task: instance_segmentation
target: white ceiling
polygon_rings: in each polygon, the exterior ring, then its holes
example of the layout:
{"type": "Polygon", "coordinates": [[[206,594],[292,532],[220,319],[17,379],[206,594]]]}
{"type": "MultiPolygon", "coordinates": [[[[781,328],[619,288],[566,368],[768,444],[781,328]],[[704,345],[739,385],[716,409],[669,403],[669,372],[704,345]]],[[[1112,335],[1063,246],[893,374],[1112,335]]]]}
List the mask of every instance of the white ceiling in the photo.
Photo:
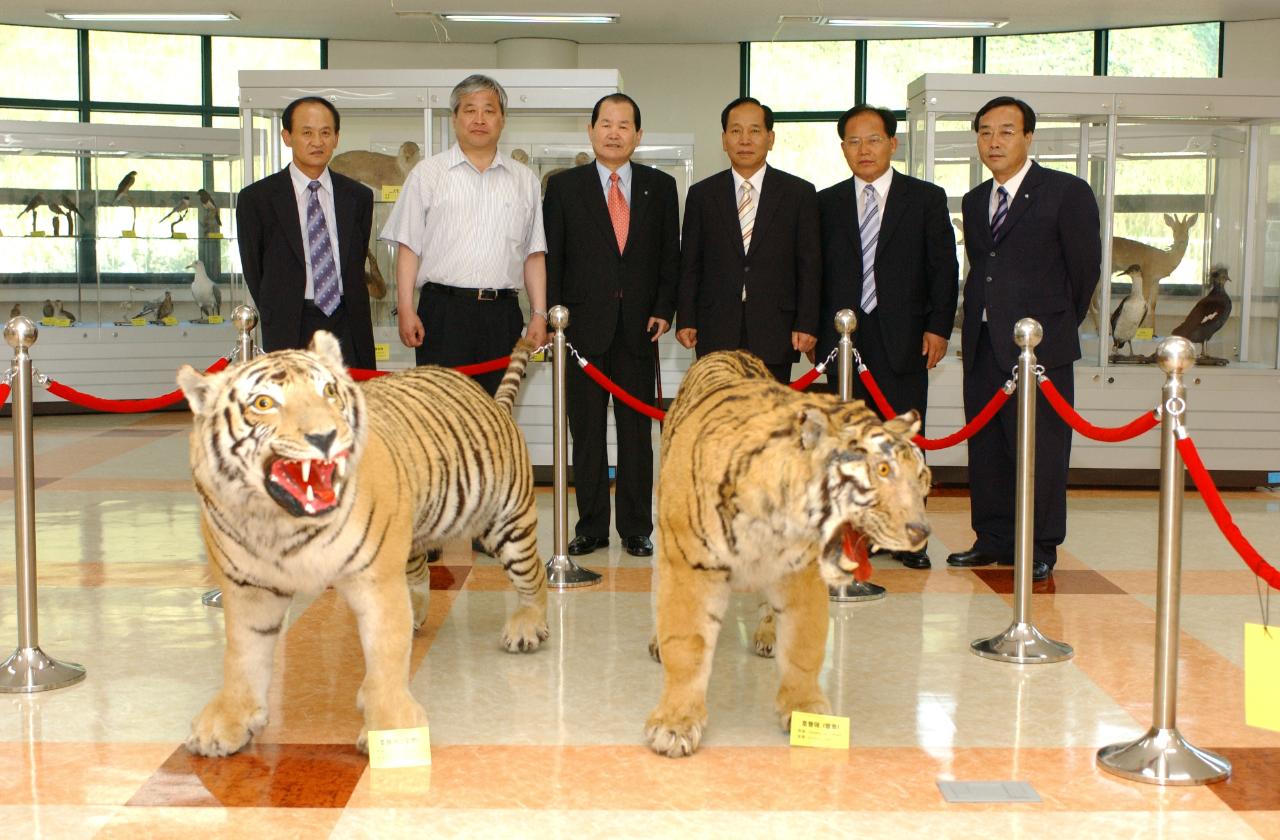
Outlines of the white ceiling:
{"type": "Polygon", "coordinates": [[[1019,4],[1004,0],[897,0],[873,10],[858,0],[642,0],[323,0],[4,0],[0,5],[0,23],[52,26],[67,25],[145,31],[308,37],[384,41],[442,42],[475,43],[489,43],[511,37],[565,38],[584,43],[683,43],[909,37],[982,34],[974,31],[872,30],[839,29],[805,24],[778,25],[779,15],[879,15],[968,18],[1006,18],[1011,21],[1000,33],[1039,32],[1214,20],[1238,21],[1280,17],[1278,0],[1023,0],[1019,4]],[[430,11],[619,12],[622,22],[611,25],[552,25],[434,24],[428,16],[400,16],[398,12],[430,11]],[[242,18],[239,22],[185,26],[124,24],[116,26],[63,24],[47,16],[46,11],[233,11],[242,18]]]}

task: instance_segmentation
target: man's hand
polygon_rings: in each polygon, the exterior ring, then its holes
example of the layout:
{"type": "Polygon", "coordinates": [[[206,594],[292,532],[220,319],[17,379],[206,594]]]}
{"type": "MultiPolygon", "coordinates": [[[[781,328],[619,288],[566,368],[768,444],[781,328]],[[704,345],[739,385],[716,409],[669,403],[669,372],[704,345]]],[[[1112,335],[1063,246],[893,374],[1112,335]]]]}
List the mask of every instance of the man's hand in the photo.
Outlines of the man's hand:
{"type": "Polygon", "coordinates": [[[793,331],[791,335],[792,345],[794,349],[803,353],[808,353],[814,349],[816,345],[816,336],[806,333],[797,331],[793,331]]]}
{"type": "Polygon", "coordinates": [[[546,319],[540,314],[533,314],[526,328],[525,336],[535,343],[536,347],[541,347],[547,343],[548,332],[546,319]]]}
{"type": "Polygon", "coordinates": [[[681,345],[688,349],[693,349],[697,342],[697,328],[683,328],[676,331],[676,339],[681,345]]]}
{"type": "Polygon", "coordinates": [[[657,342],[660,337],[668,331],[669,327],[669,322],[663,319],[655,317],[650,317],[647,322],[646,331],[651,337],[651,342],[657,342]]]}
{"type": "Polygon", "coordinates": [[[932,369],[945,356],[948,345],[948,340],[941,336],[928,332],[923,332],[922,355],[927,356],[927,368],[932,369]]]}
{"type": "Polygon", "coordinates": [[[422,343],[425,336],[425,331],[422,323],[416,312],[412,309],[400,308],[398,315],[398,329],[400,338],[404,346],[417,349],[422,343]]]}

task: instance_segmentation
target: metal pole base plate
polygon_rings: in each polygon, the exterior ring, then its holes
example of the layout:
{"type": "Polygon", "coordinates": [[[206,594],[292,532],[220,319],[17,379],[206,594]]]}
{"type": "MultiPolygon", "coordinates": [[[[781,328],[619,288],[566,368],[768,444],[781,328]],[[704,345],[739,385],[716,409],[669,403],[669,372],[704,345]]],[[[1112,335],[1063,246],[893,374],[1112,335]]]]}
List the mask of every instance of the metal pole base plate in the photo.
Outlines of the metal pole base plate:
{"type": "Polygon", "coordinates": [[[831,602],[851,603],[878,600],[884,598],[886,594],[885,588],[870,582],[861,582],[856,581],[839,587],[828,587],[831,602]]]}
{"type": "Polygon", "coordinates": [[[214,608],[222,608],[222,593],[220,589],[215,588],[204,593],[201,598],[201,601],[204,606],[214,608]]]}
{"type": "Polygon", "coordinates": [[[1152,727],[1144,736],[1133,742],[1110,745],[1099,750],[1097,754],[1097,763],[1103,770],[1133,781],[1164,785],[1190,785],[1209,784],[1227,779],[1231,773],[1231,764],[1227,759],[1214,753],[1196,748],[1187,742],[1176,729],[1159,729],[1152,727]]]}
{"type": "Polygon", "coordinates": [[[77,683],[86,677],[85,668],[78,664],[59,661],[51,658],[38,647],[17,649],[0,667],[0,693],[31,693],[61,688],[77,683]]]}
{"type": "Polygon", "coordinates": [[[1040,664],[1057,662],[1069,659],[1074,655],[1070,645],[1045,638],[1032,624],[1015,622],[999,635],[971,642],[971,651],[981,657],[993,660],[1021,664],[1040,664]]]}
{"type": "Polygon", "coordinates": [[[567,555],[558,555],[549,559],[546,564],[546,573],[549,587],[555,589],[564,589],[588,586],[598,583],[601,579],[601,574],[579,566],[567,555]]]}

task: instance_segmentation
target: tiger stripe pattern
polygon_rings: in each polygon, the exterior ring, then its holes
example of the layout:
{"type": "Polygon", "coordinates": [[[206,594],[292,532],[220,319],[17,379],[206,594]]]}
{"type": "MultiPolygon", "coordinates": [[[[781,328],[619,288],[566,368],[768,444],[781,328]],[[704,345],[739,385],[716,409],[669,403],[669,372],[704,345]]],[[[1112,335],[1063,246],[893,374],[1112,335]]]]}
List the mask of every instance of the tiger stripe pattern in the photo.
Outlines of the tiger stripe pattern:
{"type": "Polygon", "coordinates": [[[222,591],[227,639],[222,688],[194,720],[186,748],[204,756],[234,754],[265,726],[274,647],[293,596],[333,587],[347,600],[357,621],[367,669],[356,698],[365,720],[356,746],[366,749],[367,731],[425,726],[426,712],[409,691],[409,657],[414,629],[427,618],[429,554],[453,538],[476,538],[498,559],[520,597],[501,634],[507,651],[533,651],[547,638],[545,569],[538,555],[531,460],[511,409],[533,345],[522,339],[513,351],[497,402],[467,376],[445,368],[423,367],[391,374],[357,386],[346,373],[337,339],[321,331],[308,350],[278,351],[207,377],[185,365],[177,378],[194,414],[190,445],[191,467],[201,509],[201,528],[213,578],[222,591]]]}
{"type": "Polygon", "coordinates": [[[923,506],[931,475],[912,439],[920,424],[914,412],[884,423],[860,401],[842,402],[832,394],[801,393],[775,381],[760,361],[744,351],[710,353],[691,365],[664,422],[659,480],[656,633],[650,650],[662,663],[664,674],[662,697],[646,723],[645,740],[655,752],[674,757],[694,753],[707,723],[706,692],[716,643],[732,589],[761,590],[769,607],[764,618],[776,624],[775,652],[781,679],[774,706],[785,731],[795,710],[827,714],[831,708],[819,685],[827,632],[828,586],[843,585],[873,547],[914,551],[926,543],[929,531],[923,506]]]}

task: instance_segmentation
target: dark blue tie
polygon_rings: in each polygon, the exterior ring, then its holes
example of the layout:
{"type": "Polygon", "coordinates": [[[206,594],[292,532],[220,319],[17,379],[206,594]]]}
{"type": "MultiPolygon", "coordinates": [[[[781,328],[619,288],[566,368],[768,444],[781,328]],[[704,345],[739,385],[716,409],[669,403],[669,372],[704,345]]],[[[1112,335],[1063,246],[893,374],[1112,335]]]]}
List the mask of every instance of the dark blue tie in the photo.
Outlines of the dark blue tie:
{"type": "Polygon", "coordinates": [[[997,191],[998,193],[998,202],[996,210],[991,219],[991,230],[993,242],[999,240],[1002,228],[1008,214],[1008,194],[1004,187],[1000,186],[997,191]]]}
{"type": "Polygon", "coordinates": [[[312,180],[309,185],[310,193],[307,208],[307,237],[313,277],[313,296],[315,305],[328,316],[333,314],[340,302],[340,289],[336,264],[334,259],[328,227],[320,204],[318,192],[321,186],[320,181],[312,180]]]}

